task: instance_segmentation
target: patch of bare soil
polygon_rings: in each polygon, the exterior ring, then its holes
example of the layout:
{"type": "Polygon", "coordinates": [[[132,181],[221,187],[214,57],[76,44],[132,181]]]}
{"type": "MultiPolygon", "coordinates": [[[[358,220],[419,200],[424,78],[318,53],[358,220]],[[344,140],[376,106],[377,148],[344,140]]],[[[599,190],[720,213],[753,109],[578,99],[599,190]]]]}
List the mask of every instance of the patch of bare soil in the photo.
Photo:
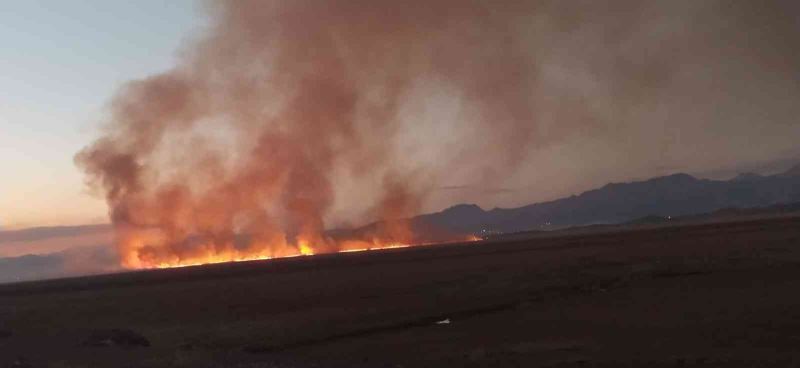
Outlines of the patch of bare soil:
{"type": "Polygon", "coordinates": [[[735,367],[794,366],[800,363],[800,282],[800,218],[783,218],[733,223],[694,225],[589,234],[562,232],[551,237],[416,248],[133,273],[0,286],[0,326],[14,334],[0,335],[0,367],[22,362],[33,367],[581,367],[669,367],[720,366],[735,367]]]}

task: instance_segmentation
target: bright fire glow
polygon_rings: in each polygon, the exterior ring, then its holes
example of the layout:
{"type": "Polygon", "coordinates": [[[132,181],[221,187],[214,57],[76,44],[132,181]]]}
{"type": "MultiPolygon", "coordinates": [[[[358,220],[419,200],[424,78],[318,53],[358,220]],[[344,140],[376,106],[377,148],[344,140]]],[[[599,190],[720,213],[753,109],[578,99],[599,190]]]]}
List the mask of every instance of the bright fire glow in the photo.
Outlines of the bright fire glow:
{"type": "Polygon", "coordinates": [[[127,249],[123,262],[124,266],[134,269],[169,268],[183,267],[232,262],[239,262],[305,256],[327,253],[340,253],[363,252],[376,250],[404,248],[408,247],[460,242],[472,242],[482,240],[478,237],[472,236],[449,242],[410,244],[395,242],[382,242],[377,239],[371,241],[351,240],[335,242],[329,241],[319,246],[305,239],[300,239],[294,244],[288,244],[282,241],[273,244],[255,242],[240,250],[232,244],[215,245],[211,244],[202,244],[191,247],[192,251],[177,255],[173,253],[160,252],[163,248],[164,238],[154,233],[134,232],[122,240],[123,249],[127,249]]]}
{"type": "Polygon", "coordinates": [[[309,242],[305,240],[302,240],[298,242],[298,249],[301,255],[313,255],[314,251],[312,247],[310,246],[309,242]]]}

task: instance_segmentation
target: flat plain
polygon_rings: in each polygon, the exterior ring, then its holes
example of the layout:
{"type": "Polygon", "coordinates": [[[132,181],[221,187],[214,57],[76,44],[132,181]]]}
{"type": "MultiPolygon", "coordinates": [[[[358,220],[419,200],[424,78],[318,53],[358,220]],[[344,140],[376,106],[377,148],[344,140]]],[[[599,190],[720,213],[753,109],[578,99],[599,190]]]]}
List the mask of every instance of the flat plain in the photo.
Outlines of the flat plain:
{"type": "Polygon", "coordinates": [[[193,267],[0,285],[0,367],[312,367],[626,367],[721,366],[734,367],[797,366],[800,356],[800,217],[784,217],[721,223],[557,233],[500,240],[193,267]],[[115,343],[87,344],[93,335],[114,329],[128,330],[147,339],[149,346],[130,346],[115,343]]]}

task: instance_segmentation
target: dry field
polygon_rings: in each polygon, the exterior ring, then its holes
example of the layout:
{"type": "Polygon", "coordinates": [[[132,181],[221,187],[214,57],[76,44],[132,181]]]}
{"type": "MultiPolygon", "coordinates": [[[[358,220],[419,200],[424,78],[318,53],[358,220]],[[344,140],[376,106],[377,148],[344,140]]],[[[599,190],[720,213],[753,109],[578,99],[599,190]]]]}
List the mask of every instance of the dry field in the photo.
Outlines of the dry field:
{"type": "Polygon", "coordinates": [[[0,367],[337,367],[523,367],[726,366],[731,367],[798,366],[800,356],[800,218],[781,218],[719,224],[691,225],[599,233],[559,233],[551,237],[400,249],[130,273],[0,286],[0,367]],[[91,340],[114,328],[131,330],[149,340],[149,346],[125,346],[107,339],[91,340]]]}

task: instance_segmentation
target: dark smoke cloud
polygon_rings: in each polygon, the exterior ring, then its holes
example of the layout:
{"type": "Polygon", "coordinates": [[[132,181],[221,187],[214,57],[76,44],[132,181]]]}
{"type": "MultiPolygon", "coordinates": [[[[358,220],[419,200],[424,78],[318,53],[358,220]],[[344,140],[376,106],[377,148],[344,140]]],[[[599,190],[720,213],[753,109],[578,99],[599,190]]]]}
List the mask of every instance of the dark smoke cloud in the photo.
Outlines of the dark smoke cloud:
{"type": "MultiPolygon", "coordinates": [[[[800,134],[796,123],[800,53],[792,44],[798,32],[797,7],[793,2],[699,1],[504,1],[430,0],[422,1],[223,1],[209,5],[211,26],[171,71],[129,84],[116,95],[103,136],[76,156],[77,162],[106,197],[122,243],[137,249],[139,258],[193,257],[198,236],[211,244],[200,247],[223,253],[239,233],[251,234],[254,243],[276,244],[302,236],[316,244],[325,244],[321,231],[327,226],[376,218],[397,219],[462,198],[436,196],[441,186],[529,187],[528,195],[513,196],[516,201],[539,199],[612,179],[651,174],[654,167],[679,167],[698,170],[737,161],[752,161],[783,154],[800,134]],[[142,243],[138,236],[157,228],[157,240],[142,243]]],[[[408,237],[402,226],[388,226],[385,237],[408,237]]]]}

